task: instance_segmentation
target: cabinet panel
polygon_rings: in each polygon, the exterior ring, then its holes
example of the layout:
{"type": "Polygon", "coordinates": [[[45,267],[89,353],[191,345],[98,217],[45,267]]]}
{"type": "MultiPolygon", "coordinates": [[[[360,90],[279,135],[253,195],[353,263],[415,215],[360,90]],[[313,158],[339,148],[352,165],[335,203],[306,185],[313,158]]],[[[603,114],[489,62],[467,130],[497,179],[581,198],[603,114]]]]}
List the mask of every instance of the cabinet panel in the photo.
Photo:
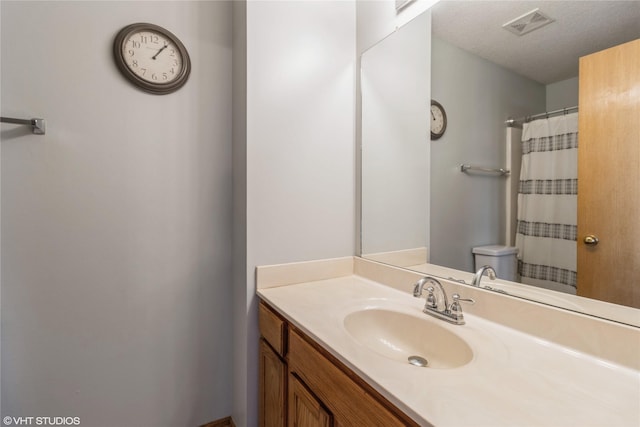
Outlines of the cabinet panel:
{"type": "Polygon", "coordinates": [[[259,425],[262,427],[284,427],[286,424],[286,399],[287,377],[287,366],[269,346],[264,339],[260,339],[259,371],[259,425]]]}
{"type": "Polygon", "coordinates": [[[288,423],[289,427],[330,427],[332,424],[330,414],[321,404],[294,375],[289,374],[289,421],[288,423]]]}
{"type": "Polygon", "coordinates": [[[296,331],[290,330],[289,335],[289,371],[295,373],[328,409],[332,414],[335,424],[369,427],[374,426],[418,426],[415,422],[399,411],[393,411],[393,405],[387,401],[346,367],[341,368],[336,365],[341,362],[330,360],[326,357],[296,331]]]}
{"type": "Polygon", "coordinates": [[[284,357],[286,352],[286,322],[263,302],[259,303],[259,327],[261,334],[280,356],[284,357]]]}

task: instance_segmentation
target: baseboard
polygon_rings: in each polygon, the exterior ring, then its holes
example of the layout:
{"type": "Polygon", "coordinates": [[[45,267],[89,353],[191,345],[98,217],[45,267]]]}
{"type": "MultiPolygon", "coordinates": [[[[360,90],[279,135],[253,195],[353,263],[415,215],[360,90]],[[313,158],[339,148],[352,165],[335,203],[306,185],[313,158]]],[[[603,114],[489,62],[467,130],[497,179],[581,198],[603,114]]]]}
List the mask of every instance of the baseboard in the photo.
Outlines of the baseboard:
{"type": "Polygon", "coordinates": [[[235,427],[235,425],[231,417],[227,417],[222,419],[216,420],[211,422],[200,426],[201,427],[235,427]]]}

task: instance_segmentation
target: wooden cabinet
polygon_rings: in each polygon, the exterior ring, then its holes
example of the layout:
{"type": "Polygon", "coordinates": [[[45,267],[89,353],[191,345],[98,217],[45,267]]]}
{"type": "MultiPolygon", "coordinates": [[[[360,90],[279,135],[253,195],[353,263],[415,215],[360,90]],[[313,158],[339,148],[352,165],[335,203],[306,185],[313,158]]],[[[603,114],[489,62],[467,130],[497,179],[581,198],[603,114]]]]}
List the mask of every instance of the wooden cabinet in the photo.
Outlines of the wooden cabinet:
{"type": "Polygon", "coordinates": [[[262,336],[272,347],[277,354],[282,357],[285,357],[286,351],[286,346],[287,330],[285,320],[272,310],[265,304],[262,303],[259,306],[259,328],[262,336]]]}
{"type": "Polygon", "coordinates": [[[261,335],[260,354],[260,426],[318,427],[359,426],[365,427],[380,426],[388,427],[397,426],[419,426],[414,421],[392,404],[356,374],[301,331],[289,324],[265,303],[261,301],[259,318],[261,335]]]}
{"type": "Polygon", "coordinates": [[[260,342],[259,367],[259,385],[260,389],[259,410],[260,425],[266,427],[282,427],[286,425],[286,412],[285,414],[287,396],[286,392],[287,388],[287,366],[267,343],[263,338],[260,342]]]}
{"type": "Polygon", "coordinates": [[[293,374],[289,374],[289,381],[288,418],[290,427],[328,427],[332,426],[332,416],[299,379],[293,374]]]}
{"type": "Polygon", "coordinates": [[[261,332],[259,360],[259,424],[263,427],[286,427],[286,410],[288,374],[287,366],[284,358],[286,354],[286,323],[282,318],[264,304],[259,304],[259,327],[261,332]]]}

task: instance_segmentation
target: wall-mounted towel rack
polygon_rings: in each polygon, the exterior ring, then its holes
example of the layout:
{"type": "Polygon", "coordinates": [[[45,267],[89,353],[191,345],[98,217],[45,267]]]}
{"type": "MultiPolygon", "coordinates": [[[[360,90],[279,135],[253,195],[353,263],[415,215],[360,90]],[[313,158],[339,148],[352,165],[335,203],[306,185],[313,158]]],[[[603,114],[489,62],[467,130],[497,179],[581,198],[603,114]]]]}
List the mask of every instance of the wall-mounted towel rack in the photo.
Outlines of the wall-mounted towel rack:
{"type": "Polygon", "coordinates": [[[30,126],[33,134],[40,135],[44,135],[46,131],[46,126],[45,119],[38,118],[28,119],[20,119],[4,117],[0,117],[0,122],[14,124],[30,126]]]}
{"type": "Polygon", "coordinates": [[[501,176],[508,176],[511,172],[509,170],[502,168],[488,168],[477,166],[466,164],[462,164],[460,167],[461,172],[466,173],[474,172],[489,173],[498,174],[501,176]]]}

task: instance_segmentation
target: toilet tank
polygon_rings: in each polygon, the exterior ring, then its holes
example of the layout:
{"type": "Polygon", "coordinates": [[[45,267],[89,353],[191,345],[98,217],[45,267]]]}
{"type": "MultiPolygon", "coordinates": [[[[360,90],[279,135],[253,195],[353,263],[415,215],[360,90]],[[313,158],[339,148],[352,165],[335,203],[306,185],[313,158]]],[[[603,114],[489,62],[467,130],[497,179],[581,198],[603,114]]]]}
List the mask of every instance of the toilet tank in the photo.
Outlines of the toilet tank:
{"type": "Polygon", "coordinates": [[[487,265],[491,266],[495,271],[498,278],[511,281],[517,281],[517,254],[518,250],[516,247],[500,245],[488,245],[486,246],[473,247],[472,251],[474,255],[475,270],[477,271],[482,266],[487,265]]]}

